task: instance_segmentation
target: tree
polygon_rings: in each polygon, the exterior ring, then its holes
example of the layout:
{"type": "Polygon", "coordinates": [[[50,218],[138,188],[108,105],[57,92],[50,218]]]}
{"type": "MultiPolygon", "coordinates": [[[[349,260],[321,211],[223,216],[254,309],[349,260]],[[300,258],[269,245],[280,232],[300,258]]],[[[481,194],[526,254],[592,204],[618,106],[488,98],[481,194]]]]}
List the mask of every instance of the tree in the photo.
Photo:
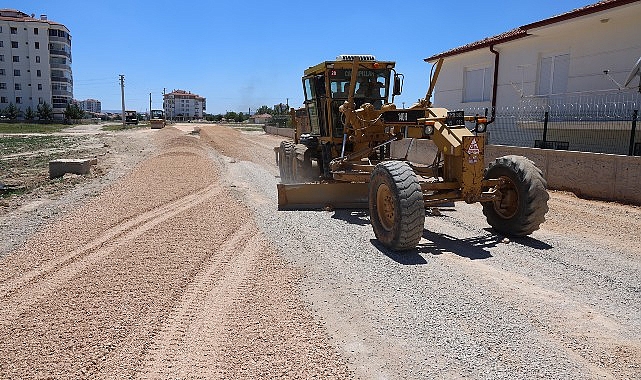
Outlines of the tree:
{"type": "Polygon", "coordinates": [[[271,108],[265,105],[262,105],[256,112],[256,114],[273,114],[274,112],[271,108]]]}
{"type": "Polygon", "coordinates": [[[209,121],[218,122],[222,120],[223,119],[223,115],[221,114],[214,115],[210,114],[205,114],[204,116],[205,120],[209,121]]]}
{"type": "Polygon", "coordinates": [[[9,105],[4,111],[5,114],[9,120],[15,120],[20,116],[21,112],[19,108],[15,105],[13,103],[9,103],[9,105]]]}
{"type": "Polygon", "coordinates": [[[24,113],[25,119],[30,121],[34,119],[36,115],[34,111],[31,106],[28,106],[25,111],[24,113]]]}
{"type": "Polygon", "coordinates": [[[231,111],[230,111],[226,113],[224,117],[227,121],[233,121],[237,118],[237,114],[235,112],[231,111]]]}
{"type": "Polygon", "coordinates": [[[274,106],[274,114],[281,115],[287,114],[289,110],[287,105],[282,103],[278,103],[280,104],[274,106]]]}
{"type": "Polygon", "coordinates": [[[84,111],[81,110],[77,104],[73,103],[69,104],[68,104],[64,112],[64,115],[67,120],[75,120],[82,119],[84,116],[84,111]]]}
{"type": "Polygon", "coordinates": [[[36,113],[39,119],[43,121],[49,121],[53,120],[53,108],[46,102],[43,103],[38,105],[36,113]]]}

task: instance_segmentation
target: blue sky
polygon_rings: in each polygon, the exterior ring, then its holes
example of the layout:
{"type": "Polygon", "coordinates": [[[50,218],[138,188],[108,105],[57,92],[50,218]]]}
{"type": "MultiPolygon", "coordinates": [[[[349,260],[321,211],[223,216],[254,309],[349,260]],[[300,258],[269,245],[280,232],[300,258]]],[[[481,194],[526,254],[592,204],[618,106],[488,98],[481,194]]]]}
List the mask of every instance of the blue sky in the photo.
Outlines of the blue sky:
{"type": "Polygon", "coordinates": [[[230,0],[193,1],[140,0],[80,1],[20,0],[10,4],[4,1],[0,8],[14,8],[29,14],[46,14],[49,19],[66,25],[71,31],[74,85],[74,97],[79,100],[94,98],[101,101],[104,110],[121,109],[118,75],[124,73],[126,108],[148,111],[150,92],[154,108],[162,108],[162,90],[182,89],[207,97],[207,113],[243,112],[288,101],[294,107],[302,106],[302,88],[300,78],[305,68],[325,60],[333,60],[338,54],[374,54],[378,59],[397,61],[397,71],[405,75],[404,93],[396,101],[410,104],[425,95],[430,66],[422,59],[437,53],[510,30],[514,28],[596,2],[592,0],[531,0],[509,1],[434,0],[389,2],[380,0],[323,2],[230,0]]]}

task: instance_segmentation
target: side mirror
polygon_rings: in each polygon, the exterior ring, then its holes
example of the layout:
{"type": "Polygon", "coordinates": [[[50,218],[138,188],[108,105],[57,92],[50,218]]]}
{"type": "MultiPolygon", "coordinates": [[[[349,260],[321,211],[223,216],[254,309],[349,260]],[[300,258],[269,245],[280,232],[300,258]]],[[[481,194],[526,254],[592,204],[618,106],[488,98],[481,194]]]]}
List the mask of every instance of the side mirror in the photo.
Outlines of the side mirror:
{"type": "Polygon", "coordinates": [[[403,84],[401,76],[403,74],[394,74],[393,85],[393,95],[396,96],[401,94],[402,90],[402,86],[403,84]]]}

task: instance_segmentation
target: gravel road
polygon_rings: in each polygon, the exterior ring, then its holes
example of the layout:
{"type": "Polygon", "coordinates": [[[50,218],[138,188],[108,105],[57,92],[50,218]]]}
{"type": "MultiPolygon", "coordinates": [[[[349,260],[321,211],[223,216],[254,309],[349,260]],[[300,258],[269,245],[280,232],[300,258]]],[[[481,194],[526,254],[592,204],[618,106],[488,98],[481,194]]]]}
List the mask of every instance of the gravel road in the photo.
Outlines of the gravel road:
{"type": "Polygon", "coordinates": [[[0,248],[0,378],[194,378],[533,379],[641,379],[641,208],[579,199],[570,194],[552,191],[547,221],[530,237],[511,240],[494,234],[485,222],[479,205],[458,204],[426,219],[424,235],[417,250],[400,256],[376,244],[366,211],[278,212],[276,208],[277,171],[273,149],[282,139],[259,132],[245,132],[217,125],[200,125],[200,135],[189,133],[195,125],[187,124],[160,130],[138,130],[109,135],[110,152],[99,160],[101,175],[54,199],[35,199],[0,217],[0,232],[9,239],[0,248]]]}

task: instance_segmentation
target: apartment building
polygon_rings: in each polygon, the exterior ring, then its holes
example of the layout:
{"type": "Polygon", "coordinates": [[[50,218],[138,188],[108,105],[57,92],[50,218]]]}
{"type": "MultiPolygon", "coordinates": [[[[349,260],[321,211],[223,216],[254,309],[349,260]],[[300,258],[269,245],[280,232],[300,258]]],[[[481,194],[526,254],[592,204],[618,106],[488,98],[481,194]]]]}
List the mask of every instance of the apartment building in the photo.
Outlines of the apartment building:
{"type": "Polygon", "coordinates": [[[0,9],[0,109],[5,109],[11,102],[23,112],[29,107],[35,112],[39,104],[47,103],[52,106],[55,118],[63,118],[63,112],[73,99],[73,82],[71,66],[71,36],[68,29],[62,24],[48,20],[46,15],[42,15],[38,18],[13,9],[0,9]]]}
{"type": "Polygon", "coordinates": [[[79,107],[82,111],[94,113],[101,113],[101,103],[99,100],[93,99],[85,99],[87,100],[77,101],[77,103],[79,107]]]}
{"type": "Polygon", "coordinates": [[[163,107],[166,117],[173,120],[191,120],[203,118],[203,114],[206,109],[206,100],[205,98],[187,91],[181,90],[175,90],[171,92],[163,95],[163,107]]]}

